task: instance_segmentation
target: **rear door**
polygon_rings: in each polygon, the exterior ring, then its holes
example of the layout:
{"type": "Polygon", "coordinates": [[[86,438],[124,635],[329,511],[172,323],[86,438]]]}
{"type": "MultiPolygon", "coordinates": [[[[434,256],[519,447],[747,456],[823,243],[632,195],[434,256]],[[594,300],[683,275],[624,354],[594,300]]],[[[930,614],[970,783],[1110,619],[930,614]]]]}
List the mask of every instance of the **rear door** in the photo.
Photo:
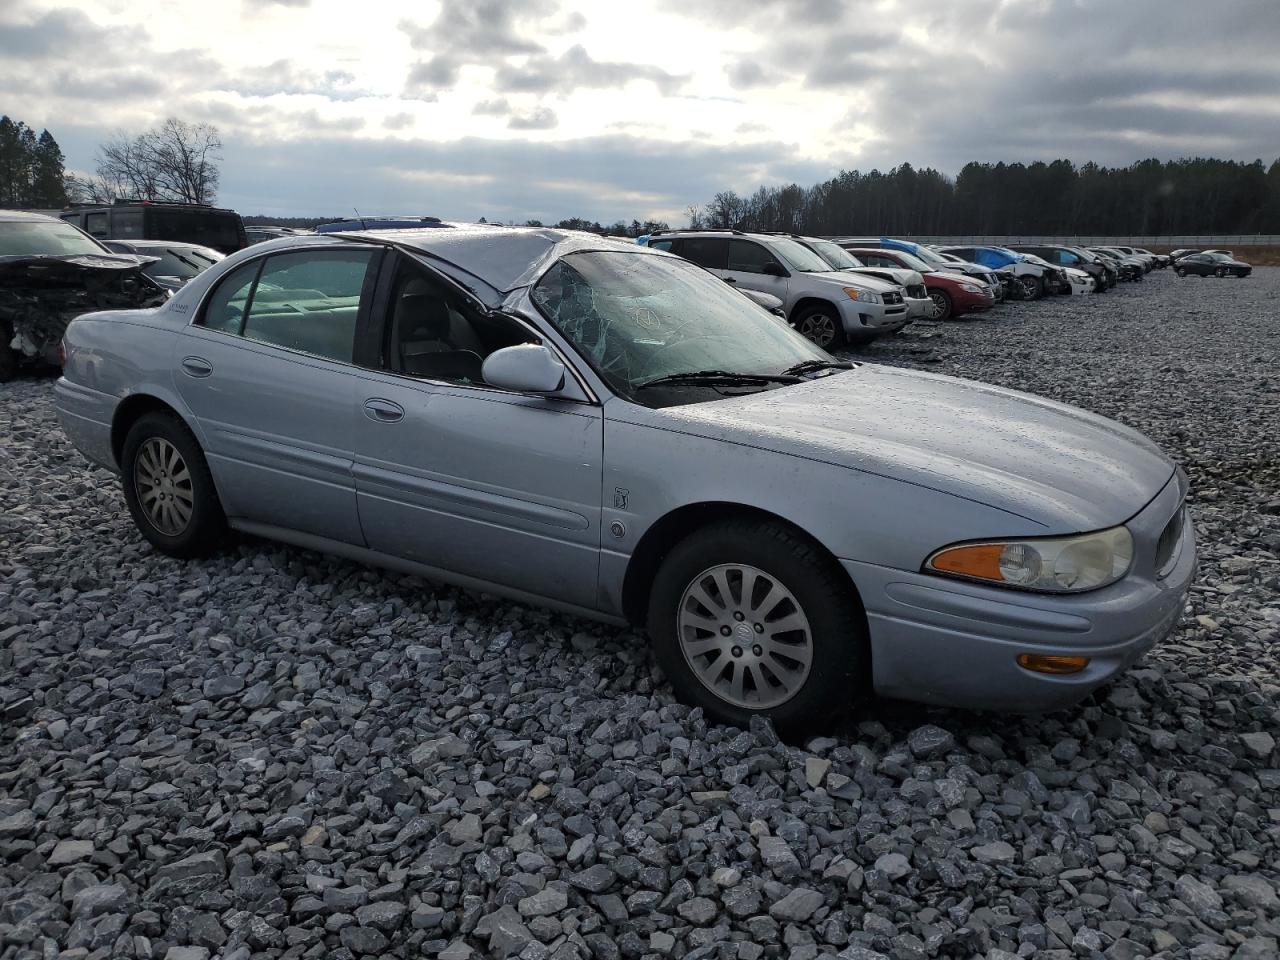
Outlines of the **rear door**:
{"type": "Polygon", "coordinates": [[[257,258],[232,271],[213,288],[194,321],[179,338],[174,358],[174,383],[198,422],[210,468],[229,517],[362,546],[352,472],[353,430],[362,377],[353,360],[355,330],[361,312],[369,309],[381,250],[347,245],[329,249],[307,249],[257,258]]]}

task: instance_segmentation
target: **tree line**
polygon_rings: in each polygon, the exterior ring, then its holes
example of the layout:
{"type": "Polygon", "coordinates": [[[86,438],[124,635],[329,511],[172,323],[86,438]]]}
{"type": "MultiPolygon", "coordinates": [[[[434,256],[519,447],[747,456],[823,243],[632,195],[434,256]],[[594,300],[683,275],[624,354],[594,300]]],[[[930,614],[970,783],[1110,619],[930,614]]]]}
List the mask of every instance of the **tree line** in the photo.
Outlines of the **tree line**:
{"type": "Polygon", "coordinates": [[[917,169],[906,163],[887,171],[847,171],[814,186],[761,187],[747,197],[724,190],[706,204],[688,207],[690,226],[785,231],[819,235],[932,236],[963,235],[1069,235],[1280,234],[1280,159],[1270,165],[1206,158],[1165,161],[1149,159],[1124,167],[1107,168],[1091,162],[1078,166],[1067,160],[1030,163],[968,163],[953,180],[933,168],[917,169]]]}
{"type": "Polygon", "coordinates": [[[0,116],[0,208],[22,208],[59,209],[66,205],[67,199],[64,182],[64,159],[61,149],[48,130],[43,130],[38,134],[23,122],[13,120],[7,116],[0,116]]]}

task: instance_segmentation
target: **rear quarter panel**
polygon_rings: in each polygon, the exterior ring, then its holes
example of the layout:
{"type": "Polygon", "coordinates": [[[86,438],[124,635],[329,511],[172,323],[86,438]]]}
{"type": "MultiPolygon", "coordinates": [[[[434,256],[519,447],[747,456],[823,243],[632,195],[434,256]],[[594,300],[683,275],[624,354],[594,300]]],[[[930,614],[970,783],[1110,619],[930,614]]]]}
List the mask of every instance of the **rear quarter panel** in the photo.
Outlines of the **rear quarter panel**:
{"type": "Polygon", "coordinates": [[[134,395],[150,395],[174,408],[194,430],[195,426],[172,383],[171,359],[178,327],[165,313],[165,309],[109,312],[82,315],[70,324],[65,335],[66,359],[55,393],[58,416],[69,439],[88,459],[114,470],[116,466],[111,446],[111,423],[120,404],[134,395]]]}

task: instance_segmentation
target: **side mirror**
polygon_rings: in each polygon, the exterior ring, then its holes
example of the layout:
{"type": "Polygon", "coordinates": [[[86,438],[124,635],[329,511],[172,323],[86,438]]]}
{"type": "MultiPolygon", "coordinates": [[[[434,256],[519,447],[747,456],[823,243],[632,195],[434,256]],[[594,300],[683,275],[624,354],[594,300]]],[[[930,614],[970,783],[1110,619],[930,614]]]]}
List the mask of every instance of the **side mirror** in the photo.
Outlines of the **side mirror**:
{"type": "Polygon", "coordinates": [[[771,261],[764,264],[762,270],[764,275],[779,277],[785,277],[787,275],[783,268],[776,262],[771,261]]]}
{"type": "Polygon", "coordinates": [[[483,361],[482,374],[485,382],[498,388],[525,393],[550,394],[563,388],[566,377],[566,368],[550,349],[540,344],[522,344],[500,349],[492,353],[483,361]]]}

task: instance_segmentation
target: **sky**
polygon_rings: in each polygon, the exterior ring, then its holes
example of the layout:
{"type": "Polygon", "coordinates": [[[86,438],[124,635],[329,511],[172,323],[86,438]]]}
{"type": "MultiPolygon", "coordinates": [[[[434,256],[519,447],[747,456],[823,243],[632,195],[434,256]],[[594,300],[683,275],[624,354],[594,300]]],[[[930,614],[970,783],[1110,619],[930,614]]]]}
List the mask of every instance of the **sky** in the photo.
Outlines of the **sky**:
{"type": "Polygon", "coordinates": [[[137,133],[169,116],[216,125],[224,143],[219,203],[248,213],[280,216],[410,214],[520,222],[578,216],[603,222],[653,218],[683,225],[688,204],[705,203],[719,190],[822,181],[843,169],[888,169],[904,162],[954,175],[967,161],[1091,160],[1108,165],[1197,155],[1272,162],[1280,146],[1280,0],[458,0],[75,0],[3,0],[0,4],[0,112],[55,134],[72,170],[92,172],[97,145],[117,132],[137,133]]]}

